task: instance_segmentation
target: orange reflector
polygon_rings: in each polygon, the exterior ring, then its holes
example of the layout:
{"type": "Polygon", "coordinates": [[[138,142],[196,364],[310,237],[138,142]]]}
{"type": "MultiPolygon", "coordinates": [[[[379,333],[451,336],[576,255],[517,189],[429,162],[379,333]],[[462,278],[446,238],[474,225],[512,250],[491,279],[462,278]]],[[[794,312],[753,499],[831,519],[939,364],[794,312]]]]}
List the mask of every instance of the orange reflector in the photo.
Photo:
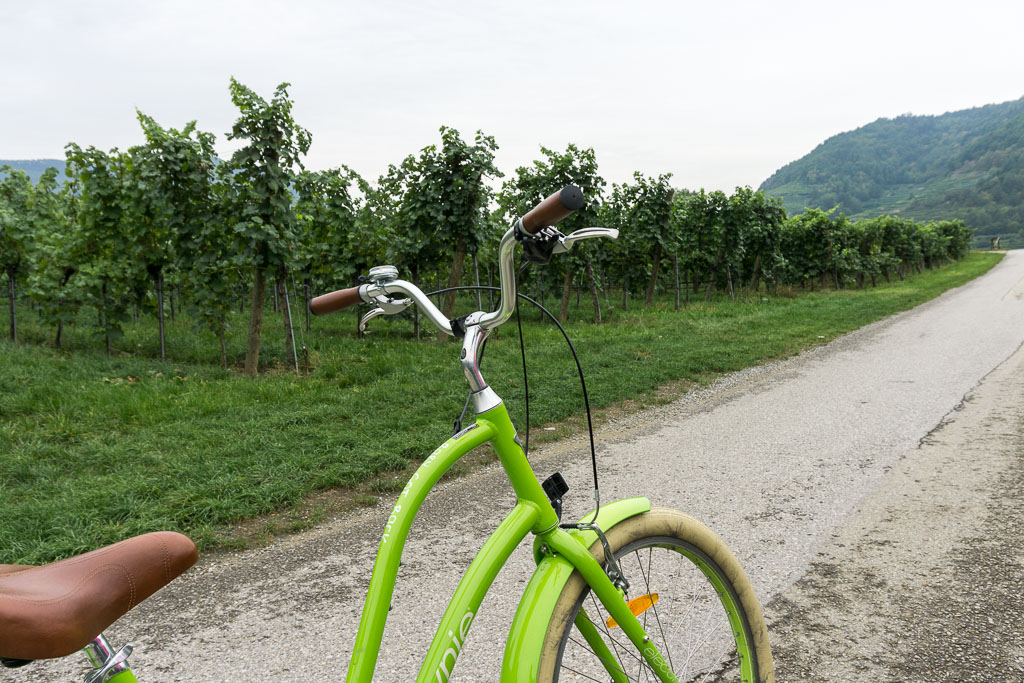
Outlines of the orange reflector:
{"type": "MultiPolygon", "coordinates": [[[[638,616],[654,605],[659,599],[658,593],[651,593],[636,597],[628,602],[627,605],[634,616],[638,616]]],[[[610,617],[606,621],[607,627],[612,628],[619,626],[614,618],[610,617]]]]}

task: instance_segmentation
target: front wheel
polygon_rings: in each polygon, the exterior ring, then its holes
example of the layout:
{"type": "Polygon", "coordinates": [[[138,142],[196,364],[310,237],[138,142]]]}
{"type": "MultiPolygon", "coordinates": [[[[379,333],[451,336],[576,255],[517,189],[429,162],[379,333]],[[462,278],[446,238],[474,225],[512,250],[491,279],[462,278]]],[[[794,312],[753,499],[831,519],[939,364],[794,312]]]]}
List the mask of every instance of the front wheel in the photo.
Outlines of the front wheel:
{"type": "MultiPolygon", "coordinates": [[[[679,681],[767,683],[774,681],[773,663],[762,611],[751,585],[735,557],[720,538],[700,522],[676,510],[657,508],[619,523],[606,533],[611,549],[630,586],[627,596],[647,633],[679,681]]],[[[659,680],[591,591],[577,570],[559,595],[544,641],[539,668],[540,681],[655,681],[659,680]]],[[[603,565],[604,555],[599,541],[590,550],[603,565]]]]}

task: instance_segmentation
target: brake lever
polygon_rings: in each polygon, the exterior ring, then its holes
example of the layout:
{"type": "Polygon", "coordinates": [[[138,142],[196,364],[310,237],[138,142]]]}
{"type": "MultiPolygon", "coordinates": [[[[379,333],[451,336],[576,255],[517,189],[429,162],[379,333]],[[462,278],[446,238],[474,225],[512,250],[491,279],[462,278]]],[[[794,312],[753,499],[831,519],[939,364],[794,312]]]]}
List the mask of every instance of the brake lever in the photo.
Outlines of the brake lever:
{"type": "Polygon", "coordinates": [[[359,332],[365,332],[367,323],[374,318],[383,315],[393,315],[404,311],[413,301],[409,298],[396,300],[392,300],[383,295],[374,297],[373,301],[377,304],[377,307],[369,311],[360,319],[359,328],[359,332]]]}
{"type": "Polygon", "coordinates": [[[553,254],[563,253],[569,251],[576,242],[586,239],[601,237],[607,237],[613,239],[617,239],[619,233],[618,229],[598,227],[588,227],[576,231],[567,236],[560,236],[553,250],[553,254]]]}
{"type": "Polygon", "coordinates": [[[381,315],[385,315],[383,308],[374,308],[362,316],[359,323],[359,333],[365,333],[367,323],[372,319],[381,315]]]}
{"type": "Polygon", "coordinates": [[[412,299],[408,298],[392,300],[383,295],[374,297],[374,301],[383,314],[388,315],[393,315],[402,312],[412,303],[412,299]]]}

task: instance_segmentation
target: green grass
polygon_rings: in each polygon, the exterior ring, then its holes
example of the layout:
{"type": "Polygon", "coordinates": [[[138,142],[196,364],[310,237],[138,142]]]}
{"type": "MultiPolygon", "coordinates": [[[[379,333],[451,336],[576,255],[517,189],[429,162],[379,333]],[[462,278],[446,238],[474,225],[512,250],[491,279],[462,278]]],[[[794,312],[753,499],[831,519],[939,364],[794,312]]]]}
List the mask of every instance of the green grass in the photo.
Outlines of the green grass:
{"type": "MultiPolygon", "coordinates": [[[[224,543],[226,525],[296,505],[320,490],[363,485],[370,491],[393,490],[388,474],[424,456],[448,436],[466,392],[454,344],[412,340],[408,321],[374,320],[369,339],[354,339],[352,315],[318,319],[304,339],[311,350],[312,372],[305,378],[274,369],[255,380],[218,368],[218,343],[180,321],[169,328],[171,354],[188,361],[165,362],[152,358],[157,348],[152,320],[131,326],[114,357],[107,358],[84,324],[68,329],[65,338],[73,353],[30,343],[0,345],[0,563],[50,561],[153,529],[176,529],[193,536],[203,547],[224,543]]],[[[568,326],[584,365],[593,406],[600,409],[639,399],[640,404],[660,400],[654,391],[670,381],[705,382],[721,374],[795,353],[897,311],[904,310],[984,273],[1000,259],[999,254],[973,253],[963,262],[874,289],[817,292],[734,301],[720,298],[675,313],[665,301],[650,309],[605,311],[611,321],[600,326],[574,322],[568,326]]],[[[583,408],[573,364],[557,330],[525,310],[533,425],[577,421],[583,408]]],[[[488,380],[505,399],[522,431],[523,394],[515,324],[500,329],[489,343],[483,367],[488,380]]],[[[282,368],[280,319],[272,316],[264,326],[264,356],[282,368]]],[[[53,330],[35,327],[29,309],[20,312],[23,340],[48,341],[53,330]]],[[[228,345],[234,358],[241,357],[244,326],[238,319],[228,345]]],[[[574,316],[587,317],[586,297],[574,316]]],[[[271,523],[267,533],[292,528],[271,523]]]]}

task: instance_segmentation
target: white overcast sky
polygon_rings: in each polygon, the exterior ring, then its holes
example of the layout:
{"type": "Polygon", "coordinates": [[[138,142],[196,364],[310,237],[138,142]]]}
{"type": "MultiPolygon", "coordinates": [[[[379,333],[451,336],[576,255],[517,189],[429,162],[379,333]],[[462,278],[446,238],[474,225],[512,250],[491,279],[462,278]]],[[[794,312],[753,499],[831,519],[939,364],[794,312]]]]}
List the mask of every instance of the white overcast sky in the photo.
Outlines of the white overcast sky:
{"type": "Polygon", "coordinates": [[[243,2],[177,0],[173,2],[0,0],[0,159],[62,158],[65,143],[124,148],[142,142],[135,108],[176,129],[195,118],[200,128],[217,134],[219,154],[226,157],[234,147],[225,138],[236,115],[227,90],[230,75],[269,98],[276,84],[288,80],[298,122],[313,133],[307,167],[317,169],[348,164],[372,181],[391,164],[437,140],[439,125],[455,126],[469,139],[478,128],[497,138],[499,167],[507,174],[538,156],[540,145],[562,150],[568,142],[595,148],[603,177],[614,183],[628,180],[635,169],[648,174],[671,172],[678,187],[732,190],[736,185],[757,185],[781,166],[800,157],[831,135],[900,113],[936,114],[1024,96],[1024,2],[777,1],[773,2],[534,2],[465,2],[422,0],[243,2]]]}

